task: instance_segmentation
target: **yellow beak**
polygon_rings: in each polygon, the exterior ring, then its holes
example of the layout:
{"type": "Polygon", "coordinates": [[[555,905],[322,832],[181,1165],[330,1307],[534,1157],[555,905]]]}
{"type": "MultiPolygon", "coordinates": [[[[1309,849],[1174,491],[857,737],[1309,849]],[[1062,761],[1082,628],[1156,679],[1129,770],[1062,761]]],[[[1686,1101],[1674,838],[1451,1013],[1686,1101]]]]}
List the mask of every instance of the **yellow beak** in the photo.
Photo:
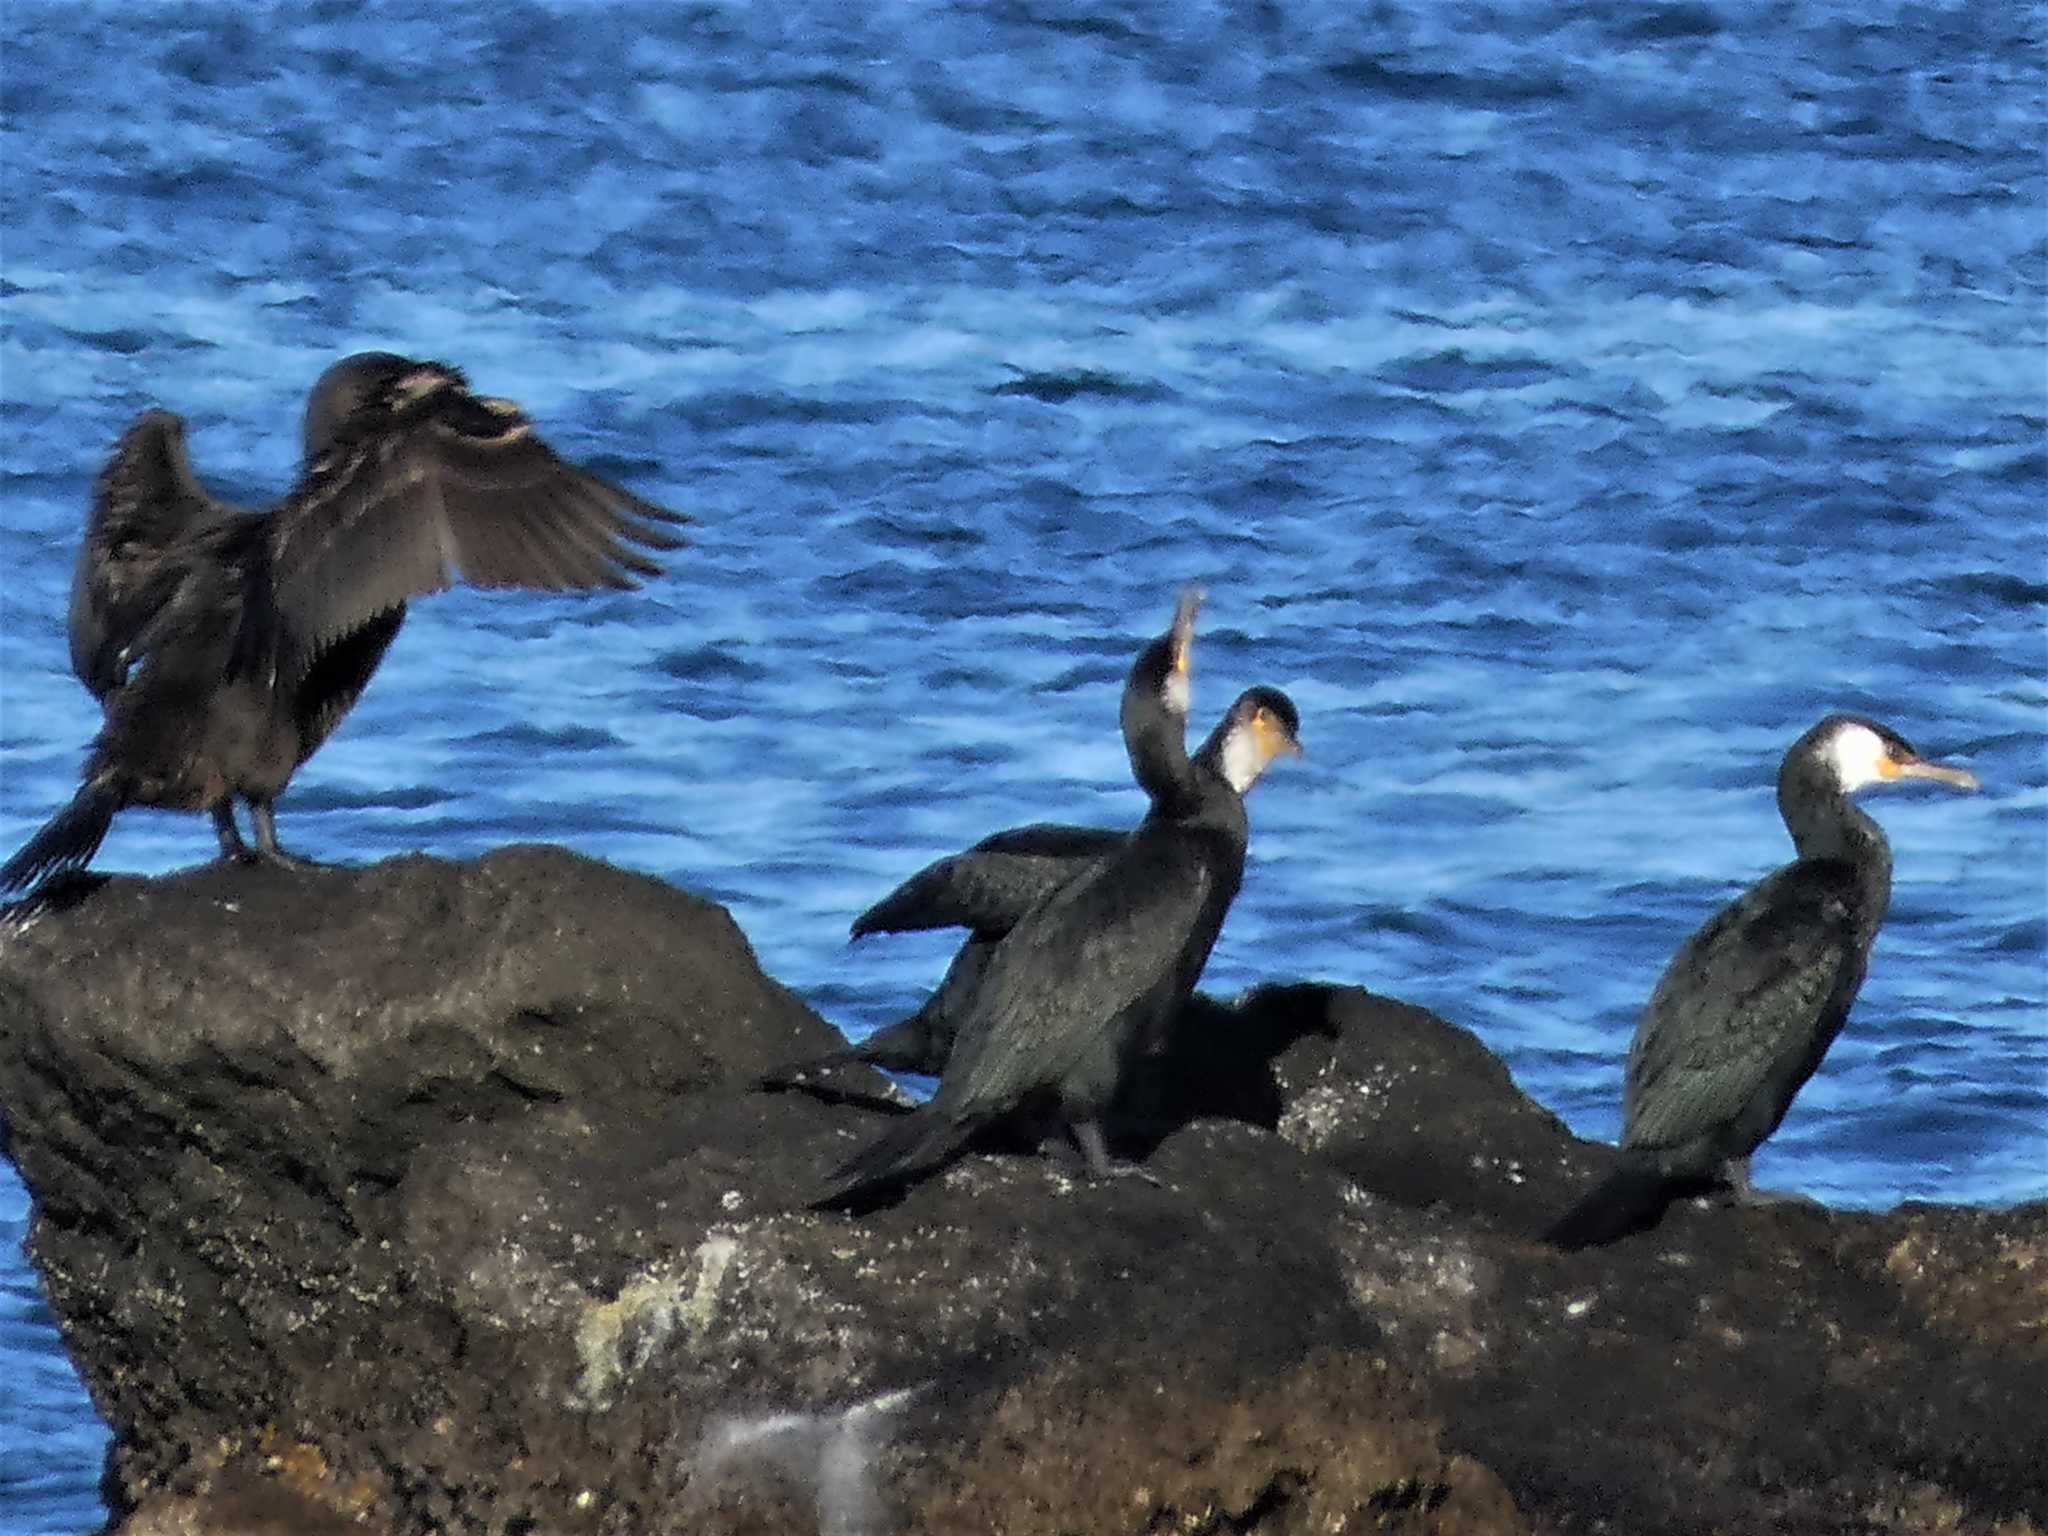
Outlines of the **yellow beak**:
{"type": "Polygon", "coordinates": [[[1185,679],[1191,670],[1191,656],[1194,626],[1204,595],[1200,588],[1190,585],[1183,588],[1179,595],[1172,627],[1173,665],[1175,673],[1185,679]]]}
{"type": "Polygon", "coordinates": [[[1887,780],[1911,778],[1928,780],[1942,783],[1962,791],[1975,791],[1981,786],[1973,774],[1966,770],[1915,758],[1903,760],[1888,759],[1878,767],[1880,776],[1887,780]]]}
{"type": "Polygon", "coordinates": [[[1254,731],[1262,762],[1270,762],[1277,756],[1285,754],[1305,756],[1305,750],[1296,737],[1269,711],[1261,709],[1254,719],[1254,731]]]}

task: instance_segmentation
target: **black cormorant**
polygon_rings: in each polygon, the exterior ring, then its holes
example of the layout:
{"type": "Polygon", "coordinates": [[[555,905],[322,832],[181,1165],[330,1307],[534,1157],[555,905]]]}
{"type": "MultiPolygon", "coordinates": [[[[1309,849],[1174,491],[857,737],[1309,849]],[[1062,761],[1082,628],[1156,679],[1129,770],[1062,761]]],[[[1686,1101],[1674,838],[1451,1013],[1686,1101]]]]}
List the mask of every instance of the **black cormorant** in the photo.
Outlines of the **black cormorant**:
{"type": "MultiPolygon", "coordinates": [[[[822,1070],[855,1063],[932,1076],[941,1075],[961,1018],[998,942],[1033,908],[1122,845],[1130,834],[1109,829],[1038,822],[995,833],[962,852],[940,859],[914,874],[854,920],[851,937],[961,927],[970,931],[937,987],[916,1012],[840,1050],[777,1070],[765,1080],[781,1086],[822,1070]]],[[[1295,707],[1281,690],[1259,685],[1242,693],[1194,756],[1198,770],[1221,775],[1241,797],[1248,792],[1272,758],[1267,753],[1277,741],[1292,742],[1299,725],[1295,707]],[[1260,731],[1261,712],[1280,722],[1282,731],[1260,731]]]]}
{"type": "MultiPolygon", "coordinates": [[[[1057,1109],[1092,1175],[1113,1173],[1099,1121],[1137,1055],[1193,989],[1240,881],[1249,832],[1242,800],[1223,771],[1190,760],[1183,739],[1194,602],[1184,596],[1174,628],[1142,651],[1124,696],[1123,730],[1133,774],[1152,802],[1142,823],[1110,852],[1022,916],[995,948],[969,998],[935,1095],[842,1165],[821,1204],[835,1203],[940,1166],[979,1126],[1034,1103],[1057,1109]]],[[[1265,760],[1297,747],[1291,716],[1264,705],[1253,708],[1244,751],[1265,760]]]]}
{"type": "Polygon", "coordinates": [[[120,808],[140,804],[211,812],[224,856],[293,863],[277,846],[272,806],[297,768],[335,731],[401,626],[407,601],[464,580],[475,586],[576,590],[630,587],[659,568],[647,552],[677,548],[682,517],[565,462],[541,441],[515,402],[475,395],[457,369],[372,351],[332,365],[313,387],[303,422],[304,464],[293,490],[269,514],[251,513],[214,499],[191,470],[182,418],[159,409],[143,413],[121,438],[97,483],[73,583],[68,629],[73,670],[103,704],[104,724],[90,750],[78,795],[0,870],[0,888],[18,888],[52,872],[88,864],[120,808]],[[233,816],[237,798],[249,803],[256,849],[244,846],[233,816]]]}
{"type": "Polygon", "coordinates": [[[1799,856],[1726,906],[1686,941],[1665,970],[1639,1022],[1627,1060],[1620,1165],[1547,1232],[1548,1241],[1567,1250],[1603,1243],[1652,1225],[1672,1199],[1726,1185],[1749,1199],[1748,1157],[1773,1133],[1846,1021],[1889,899],[1892,857],[1881,828],[1847,798],[1859,788],[1922,779],[1974,790],[1977,780],[1964,770],[1925,761],[1898,734],[1872,720],[1838,713],[1822,720],[1792,745],[1779,768],[1778,804],[1799,856]]]}

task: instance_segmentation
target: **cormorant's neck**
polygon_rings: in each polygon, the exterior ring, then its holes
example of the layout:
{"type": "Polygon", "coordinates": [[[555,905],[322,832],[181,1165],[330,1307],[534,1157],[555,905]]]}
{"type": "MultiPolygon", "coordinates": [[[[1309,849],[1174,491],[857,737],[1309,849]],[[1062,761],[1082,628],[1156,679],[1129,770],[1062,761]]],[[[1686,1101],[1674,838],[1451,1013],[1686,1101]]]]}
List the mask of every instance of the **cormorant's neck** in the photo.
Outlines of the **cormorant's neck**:
{"type": "Polygon", "coordinates": [[[1125,699],[1122,724],[1124,738],[1134,778],[1154,804],[1167,804],[1184,798],[1193,792],[1193,772],[1184,743],[1185,720],[1165,707],[1158,697],[1134,690],[1125,699]]]}
{"type": "Polygon", "coordinates": [[[1888,904],[1892,864],[1890,846],[1880,826],[1831,782],[1794,772],[1781,776],[1778,796],[1781,813],[1801,860],[1832,859],[1854,866],[1864,893],[1866,919],[1874,927],[1888,904]]]}
{"type": "Polygon", "coordinates": [[[1175,637],[1171,631],[1150,642],[1141,652],[1127,677],[1120,708],[1121,729],[1134,778],[1157,807],[1183,799],[1194,793],[1194,776],[1185,746],[1186,673],[1176,673],[1175,637]]]}

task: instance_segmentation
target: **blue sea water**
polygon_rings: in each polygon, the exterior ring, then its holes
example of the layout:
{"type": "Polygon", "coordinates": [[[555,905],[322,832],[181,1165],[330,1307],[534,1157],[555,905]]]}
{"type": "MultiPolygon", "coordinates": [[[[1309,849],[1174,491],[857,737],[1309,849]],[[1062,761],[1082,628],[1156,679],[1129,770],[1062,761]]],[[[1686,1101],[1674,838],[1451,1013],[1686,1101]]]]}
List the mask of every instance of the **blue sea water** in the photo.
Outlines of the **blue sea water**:
{"type": "MultiPolygon", "coordinates": [[[[1255,680],[1294,695],[1309,751],[1257,790],[1251,870],[1205,979],[1220,994],[1272,977],[1359,981],[1475,1028],[1530,1092],[1592,1136],[1618,1131],[1620,1053],[1663,960],[1712,907],[1789,855],[1770,791],[1777,757],[1822,712],[1861,709],[1982,776],[1982,795],[1904,792],[1878,802],[1898,863],[1893,911],[1851,1026],[1758,1163],[1759,1178],[1849,1206],[2048,1195],[2048,260],[2040,7],[1885,3],[1482,4],[705,6],[98,6],[14,0],[0,12],[0,424],[0,847],[11,849],[70,794],[95,710],[68,672],[61,624],[74,536],[108,445],[145,405],[185,414],[199,468],[220,495],[260,505],[289,484],[304,388],[337,355],[372,346],[445,359],[527,406],[558,449],[696,517],[695,542],[644,592],[583,600],[457,593],[421,604],[348,726],[296,780],[279,820],[297,850],[343,862],[546,838],[726,901],[771,971],[855,1033],[902,1011],[938,972],[943,940],[844,942],[849,917],[912,868],[996,828],[1041,817],[1128,824],[1138,813],[1114,723],[1120,674],[1189,579],[1207,587],[1195,713],[1204,723],[1255,680]]],[[[0,1532],[90,1530],[104,1438],[20,1251],[28,1197],[0,1173],[0,1532]]],[[[103,867],[164,871],[212,853],[204,818],[135,811],[118,822],[103,867]]]]}

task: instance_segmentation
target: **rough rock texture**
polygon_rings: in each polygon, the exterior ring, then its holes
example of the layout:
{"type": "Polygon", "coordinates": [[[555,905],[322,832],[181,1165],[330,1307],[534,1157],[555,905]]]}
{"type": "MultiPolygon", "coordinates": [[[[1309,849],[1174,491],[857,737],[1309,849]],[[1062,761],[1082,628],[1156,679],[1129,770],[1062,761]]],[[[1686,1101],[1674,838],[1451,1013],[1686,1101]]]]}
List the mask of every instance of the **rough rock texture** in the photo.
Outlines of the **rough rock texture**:
{"type": "Polygon", "coordinates": [[[1353,990],[1297,985],[1191,1008],[1156,1086],[1127,1105],[1125,1141],[1161,1180],[1086,1184],[1044,1159],[983,1154],[859,1217],[806,1209],[826,1170],[877,1123],[864,1070],[835,1078],[846,1093],[757,1092],[757,1073],[831,1045],[830,1029],[760,971],[723,910],[661,884],[547,849],[510,849],[467,865],[412,858],[357,871],[206,870],[162,882],[114,880],[0,935],[0,1096],[11,1152],[37,1200],[30,1249],[87,1383],[117,1435],[107,1486],[131,1536],[266,1531],[1004,1533],[1695,1532],[2037,1532],[2047,1520],[2048,1205],[1997,1213],[1917,1207],[1882,1217],[1681,1207],[1654,1233],[1567,1258],[1526,1238],[1600,1170],[1605,1150],[1574,1141],[1470,1035],[1419,1010],[1353,990]]]}

